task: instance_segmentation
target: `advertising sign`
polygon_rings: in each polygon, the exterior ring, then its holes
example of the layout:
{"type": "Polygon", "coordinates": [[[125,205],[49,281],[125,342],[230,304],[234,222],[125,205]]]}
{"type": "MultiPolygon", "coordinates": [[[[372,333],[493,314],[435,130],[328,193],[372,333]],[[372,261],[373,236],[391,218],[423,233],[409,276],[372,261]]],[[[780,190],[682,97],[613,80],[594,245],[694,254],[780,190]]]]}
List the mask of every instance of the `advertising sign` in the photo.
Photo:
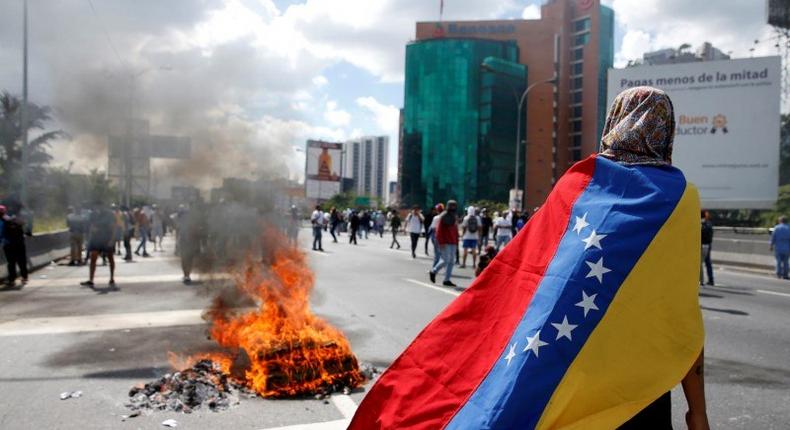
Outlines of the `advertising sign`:
{"type": "Polygon", "coordinates": [[[780,125],[781,59],[777,57],[769,57],[650,66],[640,66],[623,69],[610,69],[608,77],[608,104],[610,107],[616,95],[627,88],[646,85],[666,90],[674,105],[676,124],[673,158],[673,164],[682,170],[688,181],[698,186],[704,209],[771,209],[777,198],[778,188],[780,125]]]}
{"type": "Polygon", "coordinates": [[[306,194],[307,198],[321,200],[328,199],[339,193],[341,188],[341,174],[340,176],[342,144],[310,140],[307,142],[306,159],[306,175],[305,179],[306,194]]]}

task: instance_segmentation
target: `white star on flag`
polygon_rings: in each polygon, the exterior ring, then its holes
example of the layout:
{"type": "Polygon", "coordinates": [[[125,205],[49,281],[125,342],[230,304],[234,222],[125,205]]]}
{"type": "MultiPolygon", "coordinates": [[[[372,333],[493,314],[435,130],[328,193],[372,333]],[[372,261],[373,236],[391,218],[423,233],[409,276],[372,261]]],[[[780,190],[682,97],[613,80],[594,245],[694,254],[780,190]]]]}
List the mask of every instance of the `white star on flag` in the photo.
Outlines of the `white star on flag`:
{"type": "Polygon", "coordinates": [[[594,301],[598,294],[593,294],[589,297],[583,290],[582,292],[583,296],[583,300],[575,305],[584,309],[585,318],[590,310],[600,310],[594,302],[594,301]]]}
{"type": "Polygon", "coordinates": [[[571,332],[579,325],[569,324],[567,314],[564,318],[562,323],[551,323],[551,325],[555,327],[558,331],[557,336],[555,340],[559,340],[562,337],[566,337],[567,339],[572,341],[571,332]]]}
{"type": "Polygon", "coordinates": [[[539,355],[539,348],[549,344],[540,340],[540,330],[532,337],[527,337],[528,345],[524,348],[523,352],[532,351],[537,358],[539,355]]]}
{"type": "Polygon", "coordinates": [[[584,262],[590,267],[590,272],[586,276],[586,278],[595,277],[598,279],[599,283],[602,283],[603,279],[603,275],[611,271],[611,270],[603,266],[603,256],[596,263],[588,262],[584,262]]]}
{"type": "Polygon", "coordinates": [[[517,343],[515,343],[510,346],[508,354],[504,357],[507,362],[507,366],[509,366],[511,362],[511,361],[516,355],[515,350],[517,343]]]}
{"type": "Polygon", "coordinates": [[[585,250],[586,250],[592,247],[595,247],[602,250],[602,245],[601,247],[600,241],[608,235],[598,235],[594,229],[591,234],[588,238],[582,240],[585,244],[585,250]]]}
{"type": "Polygon", "coordinates": [[[575,225],[573,229],[575,233],[580,234],[582,230],[590,225],[586,220],[588,213],[586,213],[581,217],[575,217],[575,225]]]}

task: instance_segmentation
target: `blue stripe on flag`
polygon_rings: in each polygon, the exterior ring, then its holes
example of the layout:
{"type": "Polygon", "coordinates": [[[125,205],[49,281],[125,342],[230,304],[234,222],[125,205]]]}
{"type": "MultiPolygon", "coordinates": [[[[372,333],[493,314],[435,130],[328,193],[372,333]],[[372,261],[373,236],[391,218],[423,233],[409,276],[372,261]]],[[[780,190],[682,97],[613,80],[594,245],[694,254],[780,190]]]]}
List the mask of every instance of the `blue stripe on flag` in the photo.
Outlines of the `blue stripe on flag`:
{"type": "Polygon", "coordinates": [[[467,402],[448,424],[447,429],[534,428],[562,377],[606,311],[620,286],[661,227],[671,214],[685,189],[685,180],[681,172],[675,168],[626,167],[602,157],[597,157],[593,179],[574,205],[569,226],[526,312],[498,361],[467,402]],[[598,242],[602,249],[598,249],[593,230],[598,235],[607,235],[598,242]],[[577,217],[587,220],[579,224],[580,229],[575,230],[577,217]]]}

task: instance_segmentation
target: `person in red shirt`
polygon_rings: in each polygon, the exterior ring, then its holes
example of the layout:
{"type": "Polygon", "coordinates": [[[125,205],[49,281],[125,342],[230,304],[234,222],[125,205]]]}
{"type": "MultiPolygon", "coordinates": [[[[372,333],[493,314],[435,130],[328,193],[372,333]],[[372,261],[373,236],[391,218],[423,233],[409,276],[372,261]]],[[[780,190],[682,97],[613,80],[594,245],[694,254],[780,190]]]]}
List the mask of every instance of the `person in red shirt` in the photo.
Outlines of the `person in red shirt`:
{"type": "Polygon", "coordinates": [[[438,271],[445,267],[445,275],[443,285],[449,287],[457,287],[451,280],[452,270],[455,259],[459,236],[458,228],[457,209],[457,201],[451,200],[447,202],[446,210],[439,215],[440,220],[438,223],[436,231],[436,240],[438,244],[441,258],[434,266],[429,273],[431,282],[435,283],[438,271]]]}

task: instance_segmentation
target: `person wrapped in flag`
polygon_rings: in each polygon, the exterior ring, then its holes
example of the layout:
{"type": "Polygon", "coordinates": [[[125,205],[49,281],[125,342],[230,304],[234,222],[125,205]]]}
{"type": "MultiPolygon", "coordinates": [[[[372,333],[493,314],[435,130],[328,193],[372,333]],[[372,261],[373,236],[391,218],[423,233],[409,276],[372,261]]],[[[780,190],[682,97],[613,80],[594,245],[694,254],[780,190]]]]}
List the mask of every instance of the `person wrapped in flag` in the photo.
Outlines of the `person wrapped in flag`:
{"type": "Polygon", "coordinates": [[[698,297],[698,272],[700,263],[699,202],[697,191],[671,163],[675,124],[672,102],[662,90],[640,86],[619,94],[609,111],[601,143],[601,152],[574,165],[560,180],[544,204],[506,249],[499,253],[472,285],[443,311],[415,339],[370,389],[351,422],[350,429],[564,429],[671,428],[669,391],[682,381],[689,407],[686,420],[691,429],[707,429],[702,367],[704,331],[698,297]]]}

